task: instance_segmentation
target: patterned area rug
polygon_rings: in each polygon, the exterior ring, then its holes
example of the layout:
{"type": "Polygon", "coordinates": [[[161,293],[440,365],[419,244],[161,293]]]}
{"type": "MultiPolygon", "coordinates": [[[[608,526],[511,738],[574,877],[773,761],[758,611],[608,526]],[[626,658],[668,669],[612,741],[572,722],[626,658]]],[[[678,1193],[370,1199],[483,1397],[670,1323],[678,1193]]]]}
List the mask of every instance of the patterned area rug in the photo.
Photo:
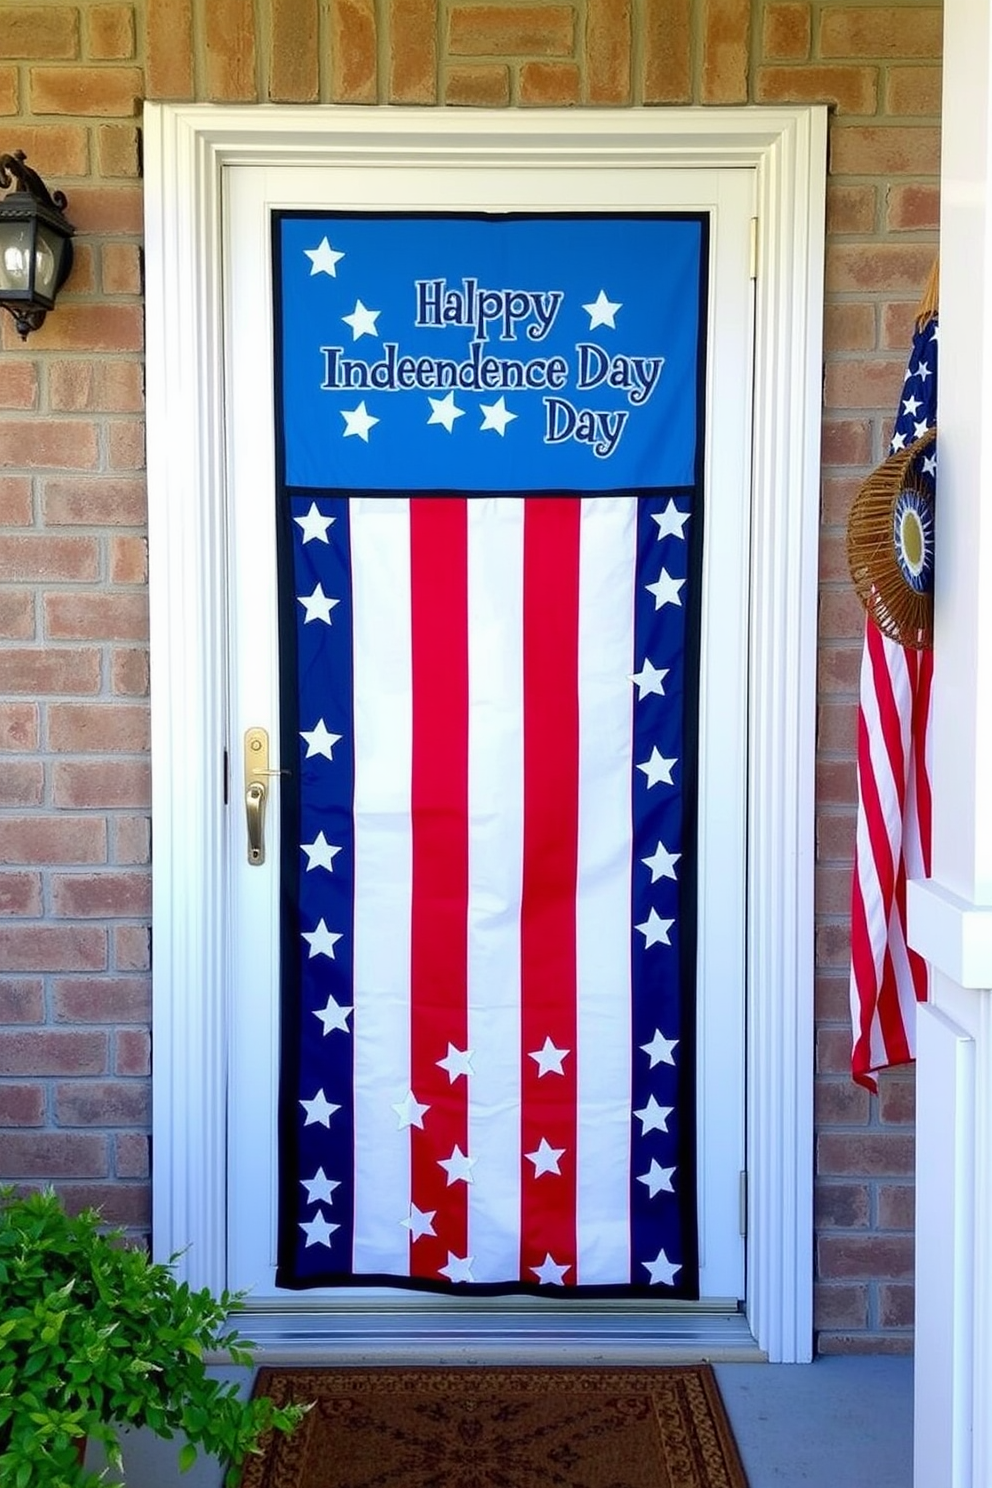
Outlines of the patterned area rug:
{"type": "Polygon", "coordinates": [[[255,1390],[278,1399],[316,1402],[297,1433],[271,1441],[266,1456],[248,1461],[241,1488],[748,1488],[713,1372],[702,1365],[653,1369],[418,1368],[414,1369],[261,1369],[255,1390]]]}

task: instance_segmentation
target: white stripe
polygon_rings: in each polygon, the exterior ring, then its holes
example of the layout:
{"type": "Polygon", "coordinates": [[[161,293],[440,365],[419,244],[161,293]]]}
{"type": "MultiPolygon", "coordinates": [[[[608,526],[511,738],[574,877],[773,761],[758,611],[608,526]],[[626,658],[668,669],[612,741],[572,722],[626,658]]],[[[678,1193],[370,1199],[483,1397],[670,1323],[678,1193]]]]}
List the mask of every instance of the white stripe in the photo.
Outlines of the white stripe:
{"type": "Polygon", "coordinates": [[[518,1277],[520,1256],[520,914],[523,826],[522,634],[523,501],[512,497],[469,501],[468,546],[469,586],[469,862],[468,1003],[469,1045],[473,1050],[469,1119],[469,1153],[477,1160],[468,1194],[468,1253],[474,1257],[472,1272],[477,1282],[497,1282],[518,1277]]]}
{"type": "Polygon", "coordinates": [[[412,853],[410,781],[412,741],[409,502],[404,499],[354,499],[351,504],[351,541],[354,597],[355,771],[355,1172],[356,1210],[354,1268],[360,1273],[408,1274],[410,1230],[401,1224],[410,1209],[410,1130],[401,1130],[392,1105],[404,1099],[410,1083],[410,921],[412,853]]]}
{"type": "Polygon", "coordinates": [[[577,973],[578,985],[578,1134],[577,1177],[578,1283],[615,1283],[629,1280],[630,1084],[631,755],[634,576],[636,541],[636,501],[629,497],[603,497],[583,501],[581,530],[579,651],[580,723],[577,973]]]}

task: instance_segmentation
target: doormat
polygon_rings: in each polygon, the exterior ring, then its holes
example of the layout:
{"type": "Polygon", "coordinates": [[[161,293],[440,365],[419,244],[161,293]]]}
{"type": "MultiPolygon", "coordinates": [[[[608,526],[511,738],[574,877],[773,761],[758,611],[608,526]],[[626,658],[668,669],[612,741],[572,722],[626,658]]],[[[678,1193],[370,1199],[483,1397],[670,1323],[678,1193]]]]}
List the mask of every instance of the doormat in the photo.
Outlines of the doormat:
{"type": "Polygon", "coordinates": [[[313,1401],[313,1407],[296,1433],[269,1441],[264,1456],[248,1459],[241,1488],[747,1488],[747,1482],[713,1372],[708,1365],[657,1368],[474,1368],[260,1369],[255,1390],[279,1401],[313,1401]]]}

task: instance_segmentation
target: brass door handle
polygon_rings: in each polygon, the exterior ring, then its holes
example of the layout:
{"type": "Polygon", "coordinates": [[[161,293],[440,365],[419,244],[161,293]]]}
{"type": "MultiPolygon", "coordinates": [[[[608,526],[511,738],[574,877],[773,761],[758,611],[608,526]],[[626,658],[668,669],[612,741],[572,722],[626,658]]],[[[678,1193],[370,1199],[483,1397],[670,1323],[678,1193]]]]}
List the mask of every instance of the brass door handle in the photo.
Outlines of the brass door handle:
{"type": "Polygon", "coordinates": [[[269,739],[265,728],[254,727],[247,730],[244,737],[245,807],[248,843],[247,856],[250,866],[261,866],[265,860],[265,844],[264,837],[265,811],[269,790],[268,779],[288,772],[269,768],[269,739]]]}

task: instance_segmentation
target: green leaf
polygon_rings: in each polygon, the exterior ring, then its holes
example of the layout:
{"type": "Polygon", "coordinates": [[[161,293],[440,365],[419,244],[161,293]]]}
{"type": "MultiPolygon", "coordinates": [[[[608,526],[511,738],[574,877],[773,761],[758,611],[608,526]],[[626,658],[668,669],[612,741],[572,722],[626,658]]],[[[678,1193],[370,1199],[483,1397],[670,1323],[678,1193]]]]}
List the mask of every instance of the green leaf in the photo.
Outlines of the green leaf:
{"type": "Polygon", "coordinates": [[[179,1467],[181,1472],[186,1472],[192,1467],[196,1460],[197,1456],[197,1449],[191,1442],[184,1445],[179,1454],[179,1467]]]}

